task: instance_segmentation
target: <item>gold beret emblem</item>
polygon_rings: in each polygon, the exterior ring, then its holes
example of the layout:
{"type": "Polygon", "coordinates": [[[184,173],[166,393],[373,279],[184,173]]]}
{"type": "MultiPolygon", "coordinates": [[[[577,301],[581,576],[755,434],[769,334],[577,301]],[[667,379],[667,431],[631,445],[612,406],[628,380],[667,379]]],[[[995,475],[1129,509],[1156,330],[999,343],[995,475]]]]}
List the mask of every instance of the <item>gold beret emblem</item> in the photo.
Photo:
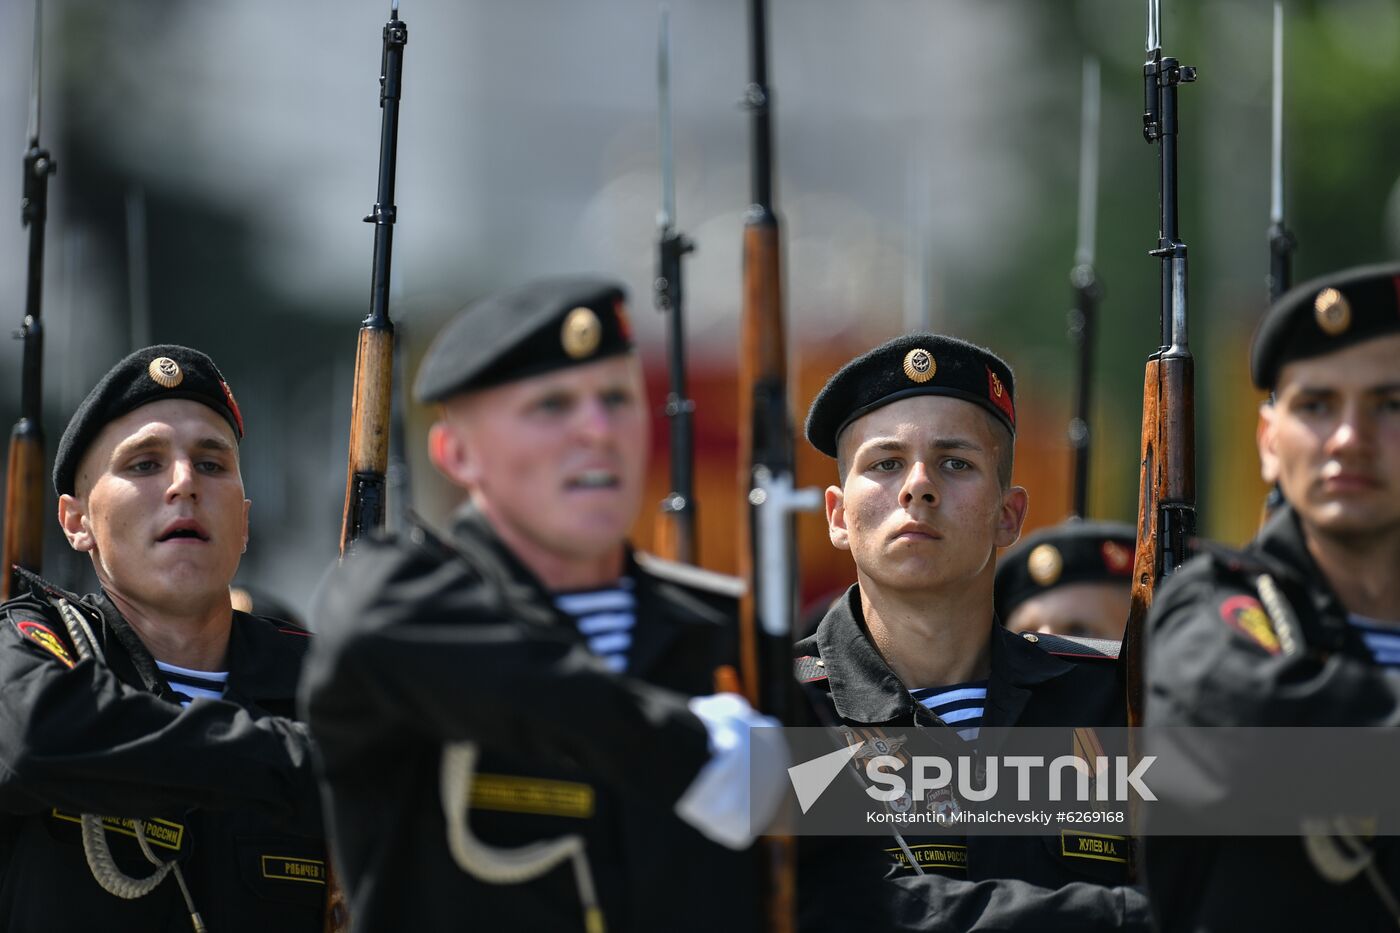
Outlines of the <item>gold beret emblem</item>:
{"type": "Polygon", "coordinates": [[[597,315],[592,309],[585,307],[577,307],[567,314],[561,332],[561,340],[564,351],[573,359],[583,359],[594,353],[600,344],[602,336],[602,325],[597,315]]]}
{"type": "Polygon", "coordinates": [[[910,380],[916,383],[925,383],[933,378],[937,370],[937,365],[932,355],[926,349],[916,348],[909,351],[905,356],[903,362],[903,371],[910,380]]]}
{"type": "Polygon", "coordinates": [[[148,367],[148,374],[153,381],[167,389],[177,387],[183,380],[183,373],[177,362],[167,357],[160,357],[151,361],[148,367]]]}
{"type": "Polygon", "coordinates": [[[1348,329],[1352,320],[1352,310],[1348,301],[1337,289],[1329,287],[1321,291],[1317,296],[1314,303],[1315,319],[1320,329],[1329,336],[1338,336],[1348,329]]]}
{"type": "Polygon", "coordinates": [[[1000,398],[1004,393],[1004,388],[1002,383],[996,373],[989,370],[990,380],[995,397],[1000,398]]]}
{"type": "Polygon", "coordinates": [[[1052,586],[1059,578],[1063,569],[1063,558],[1060,552],[1055,546],[1048,544],[1041,544],[1032,550],[1027,561],[1027,565],[1030,576],[1038,584],[1043,587],[1052,586]]]}

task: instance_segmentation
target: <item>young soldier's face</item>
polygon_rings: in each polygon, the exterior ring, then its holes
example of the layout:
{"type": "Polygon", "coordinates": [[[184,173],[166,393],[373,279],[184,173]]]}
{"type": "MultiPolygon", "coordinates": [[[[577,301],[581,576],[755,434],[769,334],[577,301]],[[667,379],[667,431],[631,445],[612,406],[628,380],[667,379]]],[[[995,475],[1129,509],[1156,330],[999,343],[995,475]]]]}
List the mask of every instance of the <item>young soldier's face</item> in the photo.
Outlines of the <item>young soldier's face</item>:
{"type": "Polygon", "coordinates": [[[1002,490],[997,473],[1001,446],[1011,440],[980,408],[966,401],[942,396],[917,396],[888,404],[856,420],[838,440],[848,470],[844,484],[826,489],[826,508],[832,544],[851,552],[864,584],[905,591],[934,590],[968,581],[993,571],[995,548],[1008,546],[1017,540],[1026,510],[1026,493],[1019,487],[1002,490]]]}
{"type": "Polygon", "coordinates": [[[1279,483],[1287,499],[1314,530],[1346,536],[1393,532],[1400,528],[1400,334],[1367,341],[1336,352],[1287,364],[1280,373],[1274,403],[1261,409],[1258,438],[1264,480],[1279,483]]]}
{"type": "Polygon", "coordinates": [[[487,389],[449,401],[434,447],[434,459],[449,477],[463,485],[506,543],[522,557],[536,551],[561,559],[592,559],[614,552],[622,545],[640,507],[649,441],[649,424],[640,364],[630,353],[487,389]]]}
{"type": "Polygon", "coordinates": [[[60,497],[59,517],[72,548],[89,553],[101,586],[136,601],[173,610],[203,604],[229,588],[248,538],[249,501],[244,497],[236,439],[227,422],[206,405],[190,400],[172,399],[147,404],[105,425],[84,455],[78,467],[75,495],[60,497]]]}

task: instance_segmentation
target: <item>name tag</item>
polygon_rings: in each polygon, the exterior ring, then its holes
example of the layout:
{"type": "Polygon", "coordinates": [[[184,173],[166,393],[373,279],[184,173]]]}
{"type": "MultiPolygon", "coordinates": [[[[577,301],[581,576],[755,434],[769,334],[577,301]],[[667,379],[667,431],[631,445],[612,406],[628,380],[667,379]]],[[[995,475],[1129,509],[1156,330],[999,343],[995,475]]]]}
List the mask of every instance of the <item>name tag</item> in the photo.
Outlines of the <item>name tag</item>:
{"type": "Polygon", "coordinates": [[[266,879],[303,882],[320,885],[326,884],[326,869],[324,861],[311,859],[269,855],[262,855],[260,859],[262,875],[266,879]]]}
{"type": "Polygon", "coordinates": [[[1125,836],[1087,833],[1066,830],[1061,832],[1061,854],[1067,857],[1082,858],[1123,864],[1127,864],[1127,844],[1125,836]]]}

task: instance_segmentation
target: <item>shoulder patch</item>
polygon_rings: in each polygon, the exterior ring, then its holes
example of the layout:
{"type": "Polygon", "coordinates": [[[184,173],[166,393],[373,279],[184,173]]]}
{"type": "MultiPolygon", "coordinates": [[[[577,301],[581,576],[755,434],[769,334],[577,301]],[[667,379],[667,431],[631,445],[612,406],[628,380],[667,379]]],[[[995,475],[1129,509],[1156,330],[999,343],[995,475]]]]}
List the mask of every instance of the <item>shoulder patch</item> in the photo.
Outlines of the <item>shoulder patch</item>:
{"type": "Polygon", "coordinates": [[[56,657],[70,669],[74,667],[75,663],[64,644],[47,624],[37,620],[23,619],[16,622],[16,626],[22,636],[41,647],[56,657]]]}
{"type": "Polygon", "coordinates": [[[826,671],[822,660],[814,656],[803,656],[794,659],[794,675],[800,683],[813,683],[825,680],[829,677],[826,671]]]}
{"type": "Polygon", "coordinates": [[[1022,633],[1023,638],[1036,644],[1042,649],[1055,656],[1088,659],[1113,660],[1118,658],[1121,650],[1121,642],[1117,640],[1035,633],[1022,633]]]}
{"type": "Polygon", "coordinates": [[[639,566],[648,573],[661,579],[684,586],[737,599],[745,594],[746,586],[741,579],[690,565],[660,558],[638,550],[633,556],[639,566]]]}
{"type": "Polygon", "coordinates": [[[1259,601],[1253,597],[1245,595],[1234,595],[1221,602],[1219,609],[1221,620],[1272,655],[1278,655],[1282,649],[1278,636],[1268,615],[1259,601]]]}

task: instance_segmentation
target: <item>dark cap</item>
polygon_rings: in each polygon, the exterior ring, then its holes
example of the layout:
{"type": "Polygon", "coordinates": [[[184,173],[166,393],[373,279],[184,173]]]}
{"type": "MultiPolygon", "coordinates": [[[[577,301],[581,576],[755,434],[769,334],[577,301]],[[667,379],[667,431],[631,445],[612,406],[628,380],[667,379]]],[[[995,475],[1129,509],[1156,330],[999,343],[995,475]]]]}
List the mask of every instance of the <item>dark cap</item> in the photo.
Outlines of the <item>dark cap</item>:
{"type": "Polygon", "coordinates": [[[1015,435],[1015,417],[1012,370],[1004,361],[987,350],[955,338],[925,333],[900,336],[850,361],[828,380],[813,402],[806,421],[805,436],[816,449],[833,458],[837,456],[838,439],[842,431],[861,416],[900,399],[922,395],[952,396],[979,405],[996,417],[1015,435]]]}
{"type": "Polygon", "coordinates": [[[599,278],[571,277],[541,280],[476,301],[456,316],[436,337],[418,373],[414,391],[420,402],[438,402],[448,397],[622,354],[632,349],[631,327],[625,311],[625,291],[620,284],[599,278]]]}
{"type": "Polygon", "coordinates": [[[1275,388],[1281,368],[1290,362],[1323,355],[1372,339],[1400,332],[1400,264],[1392,263],[1354,268],[1314,279],[1290,290],[1271,306],[1254,335],[1251,352],[1251,376],[1257,388],[1271,391],[1275,388]]]}
{"type": "Polygon", "coordinates": [[[997,616],[1004,622],[1017,607],[1032,598],[1057,587],[1077,583],[1120,583],[1125,589],[1130,585],[1135,558],[1136,530],[1126,523],[1090,521],[1073,519],[1036,531],[999,559],[995,574],[994,595],[997,616]]]}
{"type": "Polygon", "coordinates": [[[84,453],[106,424],[146,404],[169,399],[186,399],[206,405],[225,419],[240,442],[244,435],[243,420],[231,390],[212,360],[202,352],[178,345],[158,345],[136,351],[117,363],[96,385],[73,414],[58,445],[53,474],[55,490],[60,495],[73,493],[78,465],[84,453]]]}

